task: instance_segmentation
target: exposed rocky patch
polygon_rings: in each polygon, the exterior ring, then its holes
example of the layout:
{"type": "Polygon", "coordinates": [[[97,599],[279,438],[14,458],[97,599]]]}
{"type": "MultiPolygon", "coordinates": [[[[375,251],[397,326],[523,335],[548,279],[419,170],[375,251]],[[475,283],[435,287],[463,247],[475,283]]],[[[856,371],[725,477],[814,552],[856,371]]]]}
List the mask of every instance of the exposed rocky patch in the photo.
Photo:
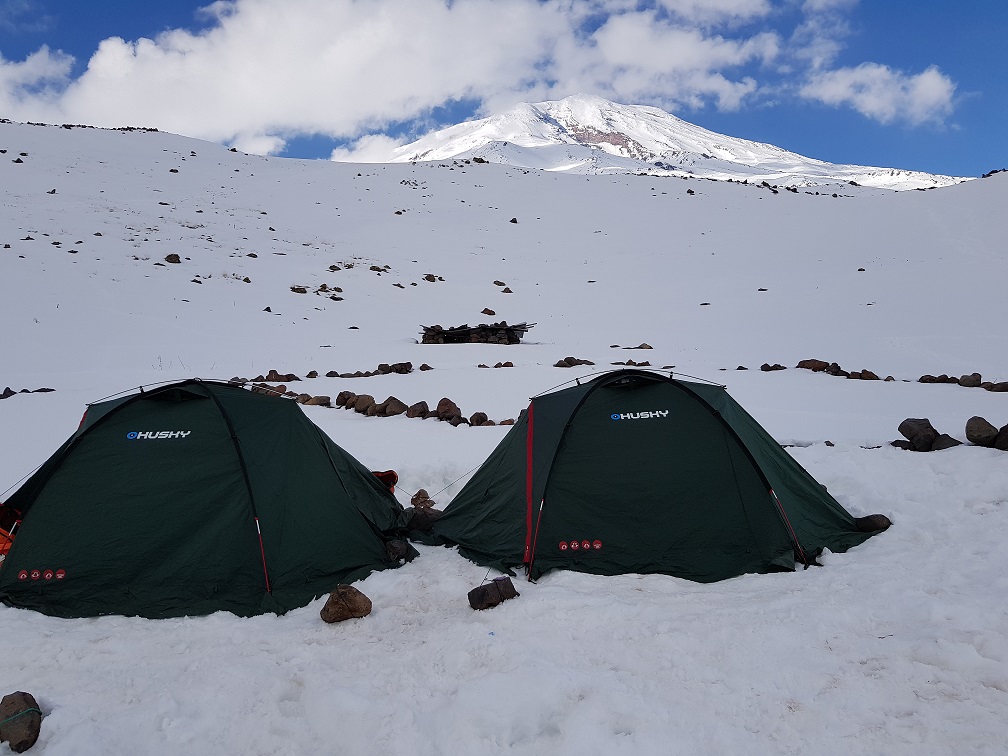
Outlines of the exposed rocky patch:
{"type": "Polygon", "coordinates": [[[497,323],[481,324],[471,327],[467,324],[446,328],[438,324],[431,326],[423,326],[421,344],[451,344],[478,343],[512,345],[520,343],[521,339],[530,328],[535,327],[535,323],[524,323],[509,325],[505,320],[497,323]]]}
{"type": "MultiPolygon", "coordinates": [[[[926,452],[931,451],[938,451],[960,445],[961,442],[945,433],[939,433],[926,418],[907,418],[900,424],[898,430],[905,437],[891,442],[892,446],[906,450],[926,452]]],[[[1008,451],[1008,423],[999,429],[981,416],[973,416],[966,422],[965,433],[967,440],[972,445],[1008,451]]]]}
{"type": "Polygon", "coordinates": [[[16,391],[7,386],[1,394],[0,392],[0,400],[9,398],[18,394],[39,393],[47,393],[54,392],[54,389],[45,387],[34,389],[28,389],[26,388],[16,391]]]}

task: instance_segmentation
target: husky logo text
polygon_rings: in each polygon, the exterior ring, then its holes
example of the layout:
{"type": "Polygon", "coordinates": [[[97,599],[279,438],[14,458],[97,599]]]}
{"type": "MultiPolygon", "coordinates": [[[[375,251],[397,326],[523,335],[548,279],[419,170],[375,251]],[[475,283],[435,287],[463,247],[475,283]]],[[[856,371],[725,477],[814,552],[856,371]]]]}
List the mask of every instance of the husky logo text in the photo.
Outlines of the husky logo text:
{"type": "Polygon", "coordinates": [[[616,420],[656,419],[661,418],[668,418],[669,410],[659,410],[657,411],[649,411],[630,413],[615,413],[611,414],[611,419],[616,420]]]}
{"type": "Polygon", "coordinates": [[[161,431],[139,432],[130,432],[126,434],[127,439],[132,440],[157,440],[185,438],[192,432],[188,430],[180,431],[161,431]]]}

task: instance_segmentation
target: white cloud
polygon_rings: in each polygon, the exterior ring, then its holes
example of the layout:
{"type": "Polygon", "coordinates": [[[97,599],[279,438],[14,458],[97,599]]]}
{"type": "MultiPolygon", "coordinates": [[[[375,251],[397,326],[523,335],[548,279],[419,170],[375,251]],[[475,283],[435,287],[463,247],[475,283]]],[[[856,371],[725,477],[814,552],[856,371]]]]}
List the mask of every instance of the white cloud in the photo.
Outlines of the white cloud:
{"type": "Polygon", "coordinates": [[[361,138],[345,147],[334,149],[331,155],[332,160],[342,162],[366,163],[371,162],[383,162],[388,160],[396,148],[405,143],[403,139],[397,139],[382,135],[370,135],[361,138]]]}
{"type": "MultiPolygon", "coordinates": [[[[126,40],[114,37],[102,41],[79,76],[70,79],[72,58],[43,48],[19,64],[0,60],[0,104],[4,116],[18,120],[147,126],[235,145],[247,152],[275,152],[299,134],[320,134],[349,141],[382,130],[389,124],[416,121],[449,101],[479,102],[479,116],[497,112],[520,102],[556,98],[584,91],[623,102],[656,104],[665,107],[738,109],[765,93],[789,91],[781,77],[793,82],[813,71],[803,96],[844,103],[842,69],[816,78],[831,68],[846,30],[843,14],[852,0],[737,0],[491,0],[217,0],[199,11],[209,28],[197,33],[174,29],[151,39],[126,40]],[[802,15],[796,30],[773,28],[789,10],[802,15]]],[[[940,97],[939,81],[926,77],[907,87],[900,113],[929,112],[926,103],[940,97]]],[[[370,150],[379,144],[363,141],[346,150],[370,150]]],[[[866,101],[861,112],[882,112],[866,101]]]]}
{"type": "Polygon", "coordinates": [[[853,68],[844,68],[815,74],[800,91],[801,96],[833,106],[849,105],[866,117],[885,123],[904,121],[912,125],[934,122],[939,123],[952,112],[955,86],[951,79],[933,66],[916,75],[909,75],[876,63],[866,63],[853,68]]]}

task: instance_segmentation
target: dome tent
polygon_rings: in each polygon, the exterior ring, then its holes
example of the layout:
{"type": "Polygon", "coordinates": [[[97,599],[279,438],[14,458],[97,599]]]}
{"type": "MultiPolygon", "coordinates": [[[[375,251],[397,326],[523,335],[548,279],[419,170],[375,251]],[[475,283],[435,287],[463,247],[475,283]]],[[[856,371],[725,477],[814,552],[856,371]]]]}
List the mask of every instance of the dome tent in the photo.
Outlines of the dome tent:
{"type": "Polygon", "coordinates": [[[296,402],[223,383],[193,379],[90,405],[77,432],[10,497],[5,506],[21,520],[6,560],[0,564],[0,601],[64,618],[116,614],[157,618],[229,611],[244,617],[267,612],[283,613],[333,590],[335,586],[399,564],[386,547],[402,525],[402,507],[384,484],[314,425],[296,402]]]}
{"type": "Polygon", "coordinates": [[[447,507],[432,529],[435,541],[456,545],[466,558],[504,571],[523,565],[533,580],[554,567],[598,574],[664,573],[706,583],[752,572],[793,570],[797,564],[810,564],[826,548],[840,553],[881,531],[889,521],[879,516],[855,519],[718,385],[688,382],[645,371],[625,370],[607,373],[578,385],[535,397],[505,438],[447,507]]]}

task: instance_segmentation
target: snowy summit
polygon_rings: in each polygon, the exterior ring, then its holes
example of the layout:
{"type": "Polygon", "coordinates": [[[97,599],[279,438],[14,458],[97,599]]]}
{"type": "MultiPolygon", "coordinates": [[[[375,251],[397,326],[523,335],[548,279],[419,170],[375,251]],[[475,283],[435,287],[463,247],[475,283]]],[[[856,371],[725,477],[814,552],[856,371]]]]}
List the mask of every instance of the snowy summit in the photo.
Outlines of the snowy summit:
{"type": "Polygon", "coordinates": [[[649,174],[769,183],[801,187],[841,183],[896,190],[943,187],[966,179],[898,169],[834,164],[806,157],[771,145],[719,134],[689,123],[656,107],[617,104],[596,96],[580,94],[555,101],[518,105],[506,113],[445,128],[394,150],[390,162],[431,161],[474,158],[520,167],[586,174],[649,174]]]}

